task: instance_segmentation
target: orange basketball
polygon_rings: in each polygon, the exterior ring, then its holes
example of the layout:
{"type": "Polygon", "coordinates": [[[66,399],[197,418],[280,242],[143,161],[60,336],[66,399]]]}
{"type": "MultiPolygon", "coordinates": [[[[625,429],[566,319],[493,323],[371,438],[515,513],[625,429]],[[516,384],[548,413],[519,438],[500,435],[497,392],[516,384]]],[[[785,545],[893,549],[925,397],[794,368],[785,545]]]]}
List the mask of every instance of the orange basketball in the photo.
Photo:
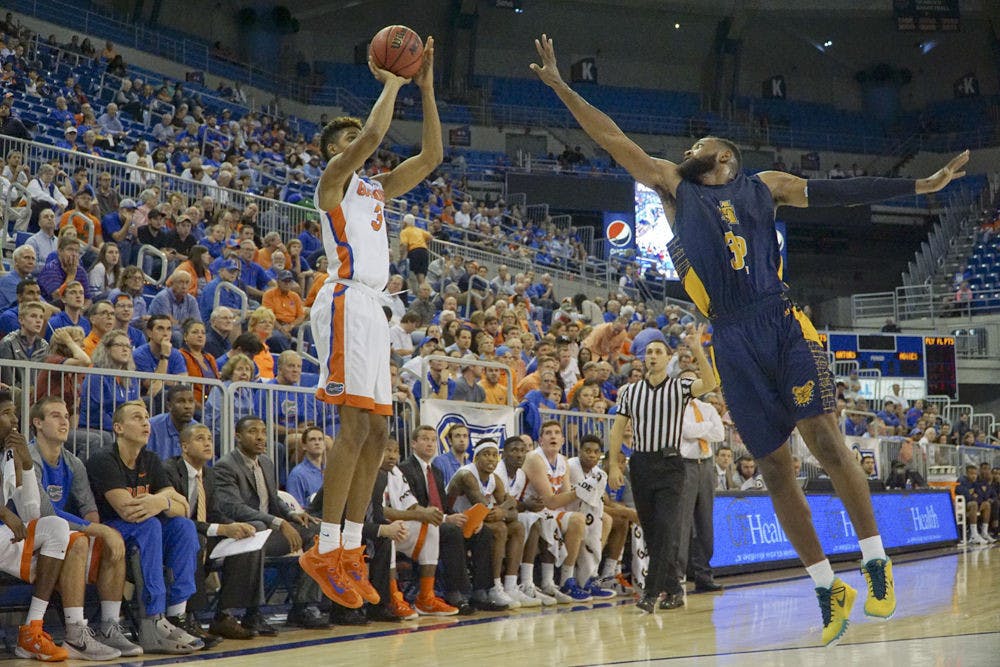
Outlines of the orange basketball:
{"type": "Polygon", "coordinates": [[[419,36],[410,28],[400,25],[392,25],[381,29],[372,39],[369,50],[372,60],[376,67],[386,70],[405,78],[412,78],[418,71],[422,63],[423,43],[419,36]]]}

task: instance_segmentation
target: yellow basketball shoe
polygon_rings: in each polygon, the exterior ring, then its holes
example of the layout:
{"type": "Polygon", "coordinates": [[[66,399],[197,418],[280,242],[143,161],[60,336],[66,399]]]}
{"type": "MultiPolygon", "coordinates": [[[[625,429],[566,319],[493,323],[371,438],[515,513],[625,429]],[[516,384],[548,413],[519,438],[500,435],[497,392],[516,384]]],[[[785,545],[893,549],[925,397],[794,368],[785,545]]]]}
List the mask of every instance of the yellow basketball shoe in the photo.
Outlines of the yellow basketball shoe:
{"type": "Polygon", "coordinates": [[[835,578],[830,588],[815,588],[823,620],[822,642],[827,647],[837,644],[847,630],[849,623],[849,616],[857,594],[856,590],[848,585],[839,578],[835,578]]]}
{"type": "Polygon", "coordinates": [[[887,559],[873,559],[863,565],[861,571],[867,583],[868,593],[864,608],[865,616],[887,619],[893,617],[896,607],[896,601],[891,560],[887,559]]]}

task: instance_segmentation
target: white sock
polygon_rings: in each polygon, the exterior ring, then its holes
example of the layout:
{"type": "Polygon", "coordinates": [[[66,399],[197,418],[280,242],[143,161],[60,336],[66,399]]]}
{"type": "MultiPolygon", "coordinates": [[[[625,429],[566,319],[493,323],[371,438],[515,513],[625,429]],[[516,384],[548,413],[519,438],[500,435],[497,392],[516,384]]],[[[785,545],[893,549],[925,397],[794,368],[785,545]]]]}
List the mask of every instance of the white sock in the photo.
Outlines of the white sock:
{"type": "Polygon", "coordinates": [[[512,591],[517,588],[517,575],[504,575],[504,586],[505,590],[512,591]]]}
{"type": "Polygon", "coordinates": [[[185,613],[186,609],[186,601],[176,604],[168,605],[166,609],[166,616],[171,617],[176,617],[181,615],[185,613]]]}
{"type": "Polygon", "coordinates": [[[120,616],[121,601],[106,601],[102,600],[100,603],[101,609],[101,618],[102,622],[113,623],[118,623],[120,616]]]}
{"type": "Polygon", "coordinates": [[[355,549],[361,546],[363,524],[350,521],[345,521],[342,534],[343,546],[345,550],[355,549]]]}
{"type": "Polygon", "coordinates": [[[84,607],[64,607],[64,617],[67,625],[82,625],[86,623],[84,615],[84,607]]]}
{"type": "Polygon", "coordinates": [[[610,578],[614,577],[616,573],[617,561],[609,558],[605,560],[605,561],[602,567],[601,574],[601,578],[610,578]]]}
{"type": "Polygon", "coordinates": [[[318,553],[322,554],[327,553],[341,547],[341,527],[339,523],[331,523],[323,521],[321,524],[319,535],[318,553]]]}
{"type": "Polygon", "coordinates": [[[575,565],[568,565],[564,564],[561,568],[561,584],[565,584],[567,580],[574,577],[575,565]]]}
{"type": "Polygon", "coordinates": [[[816,588],[831,588],[835,577],[832,567],[828,558],[824,560],[807,567],[806,568],[807,572],[811,577],[816,588]]]}
{"type": "Polygon", "coordinates": [[[871,537],[859,540],[859,544],[862,554],[862,562],[867,563],[875,559],[879,559],[886,560],[887,558],[880,535],[876,535],[871,537]]]}
{"type": "Polygon", "coordinates": [[[27,624],[33,621],[39,621],[43,620],[44,615],[47,609],[48,601],[33,597],[32,596],[26,619],[26,624],[27,624]]]}
{"type": "Polygon", "coordinates": [[[543,587],[554,586],[554,563],[543,563],[541,565],[541,583],[543,587]]]}
{"type": "Polygon", "coordinates": [[[501,590],[503,589],[502,579],[498,577],[493,579],[494,588],[501,590]]]}
{"type": "Polygon", "coordinates": [[[524,585],[534,584],[534,577],[533,575],[534,563],[520,563],[520,581],[524,585]]]}

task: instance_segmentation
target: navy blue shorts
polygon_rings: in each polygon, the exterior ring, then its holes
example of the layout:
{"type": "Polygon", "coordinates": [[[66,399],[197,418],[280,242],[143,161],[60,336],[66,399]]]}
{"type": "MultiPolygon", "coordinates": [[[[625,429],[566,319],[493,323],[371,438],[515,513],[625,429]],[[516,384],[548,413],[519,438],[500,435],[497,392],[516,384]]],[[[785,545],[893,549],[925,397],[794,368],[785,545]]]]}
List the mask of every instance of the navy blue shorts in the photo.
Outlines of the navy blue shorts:
{"type": "Polygon", "coordinates": [[[737,317],[713,319],[713,352],[723,391],[730,413],[743,441],[754,457],[760,458],[773,452],[787,440],[799,420],[835,410],[835,388],[826,353],[812,324],[804,314],[784,299],[775,299],[763,305],[747,309],[737,317]]]}

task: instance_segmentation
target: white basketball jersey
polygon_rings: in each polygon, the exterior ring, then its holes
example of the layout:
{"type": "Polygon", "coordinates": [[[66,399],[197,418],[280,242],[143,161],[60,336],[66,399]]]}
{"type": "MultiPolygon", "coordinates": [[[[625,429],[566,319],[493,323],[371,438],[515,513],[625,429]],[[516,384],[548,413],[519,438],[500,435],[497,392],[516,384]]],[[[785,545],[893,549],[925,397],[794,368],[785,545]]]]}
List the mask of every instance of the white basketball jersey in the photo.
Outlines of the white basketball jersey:
{"type": "MultiPolygon", "coordinates": [[[[557,494],[562,492],[568,470],[567,465],[567,459],[561,454],[557,454],[557,460],[555,465],[550,464],[540,446],[528,453],[527,457],[537,456],[545,466],[552,493],[557,494]]],[[[526,498],[533,499],[541,499],[540,493],[535,489],[533,485],[529,484],[526,489],[525,494],[526,498]]]]}
{"type": "Polygon", "coordinates": [[[388,474],[387,483],[384,494],[383,501],[383,506],[398,510],[406,510],[418,503],[406,479],[398,467],[394,467],[388,474]]]}
{"type": "Polygon", "coordinates": [[[501,459],[496,472],[501,475],[505,481],[506,490],[508,495],[518,500],[522,500],[527,481],[526,476],[522,468],[518,468],[513,476],[510,475],[505,462],[501,459]]]}
{"type": "Polygon", "coordinates": [[[323,244],[328,261],[328,283],[335,283],[339,279],[354,280],[380,292],[384,289],[389,277],[389,246],[383,209],[385,197],[381,184],[354,174],[339,206],[329,212],[319,209],[318,186],[314,198],[317,208],[321,215],[323,244]]]}
{"type": "Polygon", "coordinates": [[[607,473],[598,466],[591,469],[589,473],[585,473],[578,457],[574,457],[568,460],[569,479],[577,494],[577,500],[565,507],[572,511],[578,511],[593,515],[597,520],[603,516],[603,497],[607,482],[607,473]]]}
{"type": "MultiPolygon", "coordinates": [[[[490,475],[488,481],[484,484],[479,476],[479,472],[473,461],[459,468],[470,472],[480,485],[481,491],[486,501],[487,508],[493,508],[496,503],[496,500],[494,495],[497,488],[497,479],[495,474],[490,475]]],[[[473,505],[465,494],[456,498],[453,504],[453,509],[455,513],[463,512],[473,505]]]]}

